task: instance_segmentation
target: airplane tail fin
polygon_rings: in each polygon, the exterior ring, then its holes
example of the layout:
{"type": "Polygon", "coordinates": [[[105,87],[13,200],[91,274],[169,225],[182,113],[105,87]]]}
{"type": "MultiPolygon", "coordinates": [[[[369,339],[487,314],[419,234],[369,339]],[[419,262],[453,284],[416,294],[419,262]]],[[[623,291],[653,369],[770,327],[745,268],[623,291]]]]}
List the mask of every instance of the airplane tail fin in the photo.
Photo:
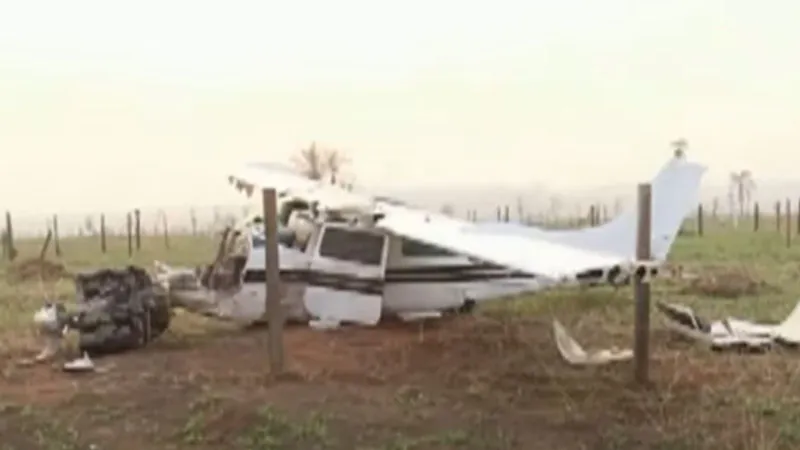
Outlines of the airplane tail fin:
{"type": "MultiPolygon", "coordinates": [[[[705,166],[687,161],[681,158],[673,158],[665,164],[651,183],[652,190],[651,241],[651,253],[654,260],[661,261],[665,260],[676,238],[685,219],[694,209],[698,203],[701,180],[706,170],[705,166]]],[[[606,224],[587,229],[558,232],[556,238],[562,242],[582,247],[629,257],[635,256],[636,236],[638,221],[638,204],[633,208],[626,211],[606,224]]]]}
{"type": "MultiPolygon", "coordinates": [[[[651,182],[652,195],[651,234],[651,252],[653,260],[661,262],[665,260],[676,238],[684,220],[698,204],[701,179],[706,170],[705,166],[678,158],[673,158],[666,163],[651,182]]],[[[636,251],[636,237],[638,222],[638,205],[608,222],[599,226],[574,230],[547,230],[510,223],[494,223],[480,224],[478,228],[490,232],[505,233],[530,236],[572,246],[627,258],[635,258],[636,251]]]]}

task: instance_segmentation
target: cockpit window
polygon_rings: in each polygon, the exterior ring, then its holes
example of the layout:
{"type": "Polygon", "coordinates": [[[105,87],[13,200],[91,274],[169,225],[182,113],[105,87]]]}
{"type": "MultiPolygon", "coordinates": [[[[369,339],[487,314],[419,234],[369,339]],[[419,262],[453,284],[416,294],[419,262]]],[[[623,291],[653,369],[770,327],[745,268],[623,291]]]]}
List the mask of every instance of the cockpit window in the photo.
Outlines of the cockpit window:
{"type": "Polygon", "coordinates": [[[319,249],[319,256],[368,265],[380,265],[382,261],[384,245],[384,236],[363,230],[349,229],[334,227],[326,227],[321,238],[319,249]]]}

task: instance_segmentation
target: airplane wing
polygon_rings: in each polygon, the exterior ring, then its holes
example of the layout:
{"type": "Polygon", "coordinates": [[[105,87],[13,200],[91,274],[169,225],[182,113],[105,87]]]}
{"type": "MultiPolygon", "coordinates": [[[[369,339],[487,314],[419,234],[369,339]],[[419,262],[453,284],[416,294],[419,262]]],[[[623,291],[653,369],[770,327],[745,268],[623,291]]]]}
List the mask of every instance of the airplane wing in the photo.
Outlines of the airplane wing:
{"type": "Polygon", "coordinates": [[[374,209],[374,199],[370,196],[352,192],[322,182],[309,179],[301,173],[287,166],[270,163],[251,163],[237,168],[229,173],[228,178],[231,183],[251,194],[254,189],[275,188],[279,197],[299,197],[310,202],[317,202],[319,209],[361,211],[374,209]]]}
{"type": "Polygon", "coordinates": [[[512,269],[556,280],[570,279],[579,273],[589,270],[619,267],[626,271],[634,265],[634,261],[618,255],[589,250],[540,237],[516,235],[483,231],[473,223],[379,199],[310,180],[299,173],[283,166],[271,164],[250,164],[234,172],[228,179],[248,189],[275,188],[280,195],[297,195],[312,201],[318,201],[321,207],[340,208],[344,205],[360,205],[369,210],[382,213],[382,217],[376,222],[376,226],[398,235],[424,242],[478,259],[512,269]]]}
{"type": "Polygon", "coordinates": [[[557,280],[568,280],[585,271],[618,266],[624,270],[630,270],[635,264],[634,260],[617,255],[586,250],[536,237],[515,235],[504,233],[488,233],[469,222],[451,218],[440,214],[428,213],[398,206],[388,205],[380,205],[384,216],[375,225],[398,235],[424,242],[475,258],[524,272],[557,280]]]}

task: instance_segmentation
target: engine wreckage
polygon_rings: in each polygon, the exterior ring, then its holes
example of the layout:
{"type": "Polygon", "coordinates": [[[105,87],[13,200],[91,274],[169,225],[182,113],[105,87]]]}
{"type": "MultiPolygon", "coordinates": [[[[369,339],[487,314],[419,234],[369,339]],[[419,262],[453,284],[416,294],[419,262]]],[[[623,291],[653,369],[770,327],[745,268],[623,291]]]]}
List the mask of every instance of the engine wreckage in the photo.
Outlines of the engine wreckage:
{"type": "Polygon", "coordinates": [[[45,340],[45,348],[32,362],[44,361],[56,355],[62,349],[64,337],[68,331],[78,332],[78,350],[85,357],[116,353],[144,347],[164,333],[169,326],[172,314],[168,294],[153,282],[150,276],[144,269],[134,266],[121,269],[105,269],[75,275],[76,305],[69,309],[62,303],[47,303],[34,314],[34,322],[45,340]]]}

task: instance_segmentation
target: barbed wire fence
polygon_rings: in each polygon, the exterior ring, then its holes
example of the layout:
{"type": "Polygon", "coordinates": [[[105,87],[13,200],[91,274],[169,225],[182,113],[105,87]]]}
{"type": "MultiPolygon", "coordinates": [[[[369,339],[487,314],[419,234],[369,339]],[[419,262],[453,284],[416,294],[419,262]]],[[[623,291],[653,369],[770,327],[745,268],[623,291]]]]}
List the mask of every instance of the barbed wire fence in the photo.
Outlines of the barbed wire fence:
{"type": "MultiPolygon", "coordinates": [[[[220,205],[211,207],[161,208],[132,209],[128,211],[82,214],[76,213],[47,215],[43,214],[14,215],[6,211],[4,223],[0,224],[3,260],[13,260],[16,256],[15,240],[43,239],[50,234],[56,255],[60,256],[60,240],[74,238],[94,238],[98,240],[98,251],[105,252],[107,239],[127,237],[133,247],[139,248],[142,236],[162,236],[164,244],[169,249],[171,236],[209,236],[227,226],[233,225],[253,211],[247,205],[220,205]]],[[[747,211],[743,208],[722,212],[716,201],[709,205],[699,204],[695,213],[686,218],[682,232],[699,236],[725,229],[750,230],[755,231],[772,229],[786,236],[787,245],[791,244],[791,235],[800,234],[800,199],[793,201],[788,198],[765,207],[755,201],[747,211]]],[[[528,210],[519,202],[515,205],[499,205],[491,211],[467,208],[459,211],[447,204],[440,206],[440,212],[474,222],[483,221],[514,222],[536,227],[562,229],[597,226],[612,220],[625,209],[618,201],[612,206],[600,203],[535,211],[528,210]]]]}

